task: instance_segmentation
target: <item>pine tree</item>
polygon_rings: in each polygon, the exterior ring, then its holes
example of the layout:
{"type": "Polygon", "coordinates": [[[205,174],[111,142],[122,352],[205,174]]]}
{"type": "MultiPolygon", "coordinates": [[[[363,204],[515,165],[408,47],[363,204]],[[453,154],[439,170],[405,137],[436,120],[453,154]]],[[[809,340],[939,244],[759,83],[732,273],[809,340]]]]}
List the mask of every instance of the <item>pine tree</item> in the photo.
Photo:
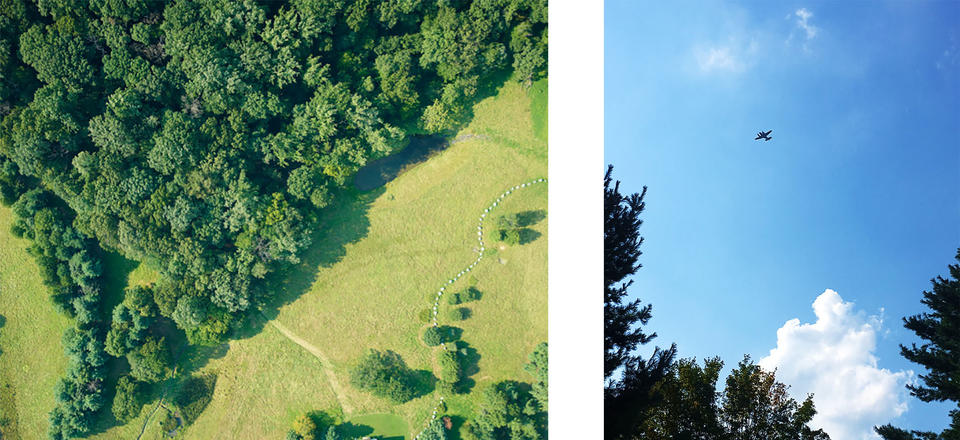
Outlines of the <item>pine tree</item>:
{"type": "MultiPolygon", "coordinates": [[[[931,311],[904,318],[904,326],[925,341],[918,347],[915,343],[908,347],[901,345],[901,356],[926,368],[929,373],[919,375],[922,384],[907,386],[911,394],[924,402],[941,401],[950,401],[958,404],[958,408],[950,411],[951,423],[947,429],[938,435],[930,432],[907,431],[888,425],[875,428],[876,432],[886,440],[905,439],[935,439],[956,440],[960,439],[960,264],[948,265],[951,280],[939,276],[931,280],[933,287],[932,291],[924,291],[922,301],[931,311]]],[[[955,259],[960,263],[960,248],[955,259]]]]}
{"type": "Polygon", "coordinates": [[[619,193],[619,180],[611,187],[613,166],[609,165],[604,180],[604,266],[605,332],[604,336],[605,418],[605,436],[612,439],[621,438],[631,438],[644,421],[649,408],[656,404],[657,399],[652,390],[657,382],[666,376],[676,354],[675,344],[666,350],[656,349],[647,361],[633,353],[638,346],[649,342],[656,337],[656,333],[644,333],[643,328],[652,316],[652,305],[642,305],[639,299],[625,302],[628,288],[633,282],[623,280],[634,273],[642,266],[637,262],[641,254],[640,247],[643,241],[638,231],[643,222],[639,217],[646,205],[643,201],[646,191],[625,196],[619,193]],[[614,372],[623,371],[620,378],[614,377],[614,372]]]}

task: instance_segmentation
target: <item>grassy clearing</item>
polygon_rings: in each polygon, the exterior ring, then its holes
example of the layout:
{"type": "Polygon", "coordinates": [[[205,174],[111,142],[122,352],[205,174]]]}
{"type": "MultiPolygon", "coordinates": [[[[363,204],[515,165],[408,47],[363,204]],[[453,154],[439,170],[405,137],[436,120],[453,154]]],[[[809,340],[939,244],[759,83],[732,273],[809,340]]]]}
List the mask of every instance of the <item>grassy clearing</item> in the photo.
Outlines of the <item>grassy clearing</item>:
{"type": "Polygon", "coordinates": [[[531,111],[533,130],[539,140],[547,141],[548,137],[548,79],[544,78],[535,82],[532,86],[529,92],[531,97],[531,111]]]}
{"type": "Polygon", "coordinates": [[[347,426],[342,427],[341,433],[349,438],[360,438],[364,436],[374,437],[384,440],[404,440],[409,430],[407,423],[401,418],[392,414],[369,414],[350,419],[347,426]]]}
{"type": "MultiPolygon", "coordinates": [[[[474,120],[463,132],[485,134],[489,139],[472,139],[454,145],[401,175],[387,186],[344,202],[325,213],[323,231],[278,293],[280,306],[275,319],[329,356],[340,383],[347,383],[349,364],[368,348],[396,350],[413,369],[432,370],[432,352],[417,339],[423,325],[416,315],[431,304],[433,296],[442,283],[474,259],[476,222],[483,209],[508,187],[546,175],[546,143],[534,134],[528,91],[510,83],[496,96],[477,105],[474,120]]],[[[485,296],[481,301],[464,305],[472,309],[472,317],[455,325],[464,329],[463,339],[480,354],[479,369],[471,378],[479,384],[505,379],[530,380],[521,369],[533,347],[547,337],[546,269],[547,223],[545,219],[532,227],[542,235],[531,243],[498,251],[505,264],[489,256],[472,272],[485,296]]],[[[186,434],[187,438],[257,438],[280,435],[300,412],[340,407],[319,372],[286,385],[302,391],[289,394],[264,395],[255,382],[250,364],[262,362],[275,367],[258,373],[279,381],[280,369],[307,370],[319,368],[319,361],[293,342],[267,338],[278,331],[268,327],[248,341],[265,340],[243,356],[234,354],[236,343],[222,360],[210,362],[221,372],[251,378],[244,386],[218,387],[210,406],[186,434]],[[292,397],[309,390],[326,390],[325,397],[317,395],[309,406],[293,405],[292,397]],[[234,420],[240,404],[247,414],[260,414],[269,421],[239,425],[234,420]],[[291,349],[303,355],[282,368],[273,361],[282,351],[291,349]],[[219,429],[236,424],[227,433],[219,429]]],[[[343,397],[355,411],[344,415],[347,420],[366,414],[393,413],[408,423],[409,438],[423,426],[437,400],[433,393],[398,406],[347,386],[343,397]]],[[[497,214],[526,210],[546,210],[546,185],[538,185],[512,193],[497,210],[497,214]]],[[[449,398],[450,413],[469,418],[473,397],[468,395],[449,398]]],[[[464,289],[469,277],[463,277],[452,289],[464,289]]]]}
{"type": "Polygon", "coordinates": [[[67,363],[60,340],[63,331],[72,324],[68,318],[58,312],[49,298],[50,292],[42,283],[38,275],[39,270],[33,258],[26,251],[30,241],[14,237],[10,232],[13,215],[9,208],[0,207],[0,313],[3,324],[0,331],[0,409],[5,417],[10,418],[10,425],[3,429],[3,438],[18,439],[45,438],[48,426],[48,413],[55,406],[54,385],[65,372],[67,363]]]}

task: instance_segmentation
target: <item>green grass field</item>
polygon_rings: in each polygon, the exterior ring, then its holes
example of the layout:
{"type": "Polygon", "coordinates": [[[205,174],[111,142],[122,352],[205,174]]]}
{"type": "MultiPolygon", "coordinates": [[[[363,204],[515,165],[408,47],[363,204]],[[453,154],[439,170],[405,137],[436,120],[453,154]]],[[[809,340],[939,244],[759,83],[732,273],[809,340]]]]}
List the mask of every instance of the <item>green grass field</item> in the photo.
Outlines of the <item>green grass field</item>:
{"type": "MultiPolygon", "coordinates": [[[[264,313],[321,353],[333,367],[327,369],[315,355],[298,345],[264,319],[252,319],[241,337],[214,349],[190,349],[181,360],[181,370],[218,376],[212,401],[195,422],[176,437],[194,439],[247,439],[280,438],[300,414],[321,410],[356,425],[370,426],[377,435],[397,440],[412,437],[425,425],[438,398],[433,392],[398,406],[350,387],[348,376],[349,364],[370,347],[397,351],[411,368],[433,370],[433,352],[418,340],[423,324],[416,315],[432,305],[436,291],[445,281],[475,259],[476,225],[480,212],[508,187],[547,175],[546,120],[546,81],[538,82],[528,90],[511,83],[475,107],[475,119],[461,132],[486,135],[458,143],[405,172],[382,188],[344,200],[323,215],[322,227],[300,265],[290,270],[278,292],[278,302],[264,313]]],[[[480,356],[470,370],[471,391],[502,379],[531,380],[521,369],[536,344],[547,339],[547,218],[531,226],[539,236],[525,245],[497,248],[488,232],[485,258],[471,273],[483,295],[482,300],[462,305],[472,311],[468,320],[450,324],[463,329],[462,339],[480,356]]],[[[19,392],[15,419],[23,439],[45,436],[47,413],[53,404],[53,385],[66,367],[59,340],[69,321],[55,313],[24,249],[26,242],[9,236],[9,209],[0,212],[0,311],[8,320],[0,332],[2,378],[19,392]],[[29,374],[11,367],[31,364],[29,374]],[[11,291],[29,294],[8,295],[11,291]]],[[[547,185],[541,184],[513,192],[488,218],[520,211],[547,211],[547,185]]],[[[156,276],[150,269],[135,267],[118,256],[107,256],[109,284],[147,284],[156,276]]],[[[122,426],[112,426],[108,417],[94,439],[135,439],[156,401],[146,405],[138,419],[122,426]]],[[[447,397],[449,413],[459,420],[471,417],[475,393],[447,397]]],[[[154,414],[142,439],[163,438],[154,414]]],[[[463,277],[447,291],[465,289],[470,277],[463,277]]],[[[0,399],[5,415],[14,404],[0,399]]]]}
{"type": "Polygon", "coordinates": [[[39,269],[34,260],[27,252],[28,240],[16,238],[9,232],[13,215],[9,208],[0,206],[0,313],[3,317],[0,333],[0,410],[9,423],[3,430],[4,438],[21,439],[46,438],[48,414],[54,405],[54,385],[65,372],[67,361],[60,341],[63,331],[72,324],[68,318],[58,312],[49,298],[49,291],[42,283],[39,276],[39,269]]]}

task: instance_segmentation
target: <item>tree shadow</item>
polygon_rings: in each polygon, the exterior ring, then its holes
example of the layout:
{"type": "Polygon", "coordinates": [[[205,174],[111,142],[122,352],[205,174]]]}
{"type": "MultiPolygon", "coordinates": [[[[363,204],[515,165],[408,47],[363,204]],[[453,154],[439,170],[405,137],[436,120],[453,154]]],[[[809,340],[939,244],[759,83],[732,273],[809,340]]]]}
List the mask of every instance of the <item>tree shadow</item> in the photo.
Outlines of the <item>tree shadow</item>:
{"type": "Polygon", "coordinates": [[[413,384],[414,394],[413,398],[421,397],[431,393],[435,390],[437,379],[433,374],[433,372],[428,370],[413,370],[410,377],[413,384]]]}
{"type": "Polygon", "coordinates": [[[368,215],[371,205],[385,190],[380,188],[373,191],[361,194],[346,192],[340,195],[336,204],[324,211],[314,223],[315,232],[311,238],[312,243],[300,256],[301,262],[296,265],[289,265],[267,276],[264,283],[264,292],[271,292],[274,296],[260,305],[261,318],[257,312],[250,313],[237,327],[232,335],[232,339],[245,339],[260,333],[268,321],[277,318],[280,308],[293,302],[309,290],[315,281],[319,268],[330,268],[344,258],[346,245],[359,241],[368,235],[370,225],[368,215]]]}
{"type": "Polygon", "coordinates": [[[532,229],[527,228],[523,228],[518,230],[519,234],[519,239],[518,244],[522,245],[527,244],[534,241],[539,238],[542,234],[539,232],[532,229]]]}
{"type": "Polygon", "coordinates": [[[464,341],[457,342],[461,369],[461,379],[457,384],[456,388],[458,393],[463,394],[469,393],[475,387],[476,381],[470,377],[475,376],[479,371],[479,363],[481,356],[477,350],[464,341]]]}
{"type": "Polygon", "coordinates": [[[355,175],[353,181],[354,187],[359,191],[368,191],[383,186],[397,177],[404,171],[417,164],[424,162],[431,156],[445,149],[451,144],[443,135],[420,135],[411,137],[407,145],[402,149],[382,158],[370,162],[359,170],[355,175]]]}
{"type": "Polygon", "coordinates": [[[456,415],[452,415],[454,416],[449,416],[451,420],[452,424],[451,429],[447,430],[447,438],[450,440],[460,440],[460,430],[462,426],[466,423],[466,418],[456,415]]]}
{"type": "Polygon", "coordinates": [[[522,227],[528,227],[534,225],[538,223],[546,218],[546,210],[530,210],[528,211],[524,211],[517,214],[518,223],[517,226],[522,227]]]}
{"type": "Polygon", "coordinates": [[[336,430],[342,438],[357,439],[368,436],[374,432],[374,428],[370,426],[349,422],[346,422],[337,426],[336,430]]]}

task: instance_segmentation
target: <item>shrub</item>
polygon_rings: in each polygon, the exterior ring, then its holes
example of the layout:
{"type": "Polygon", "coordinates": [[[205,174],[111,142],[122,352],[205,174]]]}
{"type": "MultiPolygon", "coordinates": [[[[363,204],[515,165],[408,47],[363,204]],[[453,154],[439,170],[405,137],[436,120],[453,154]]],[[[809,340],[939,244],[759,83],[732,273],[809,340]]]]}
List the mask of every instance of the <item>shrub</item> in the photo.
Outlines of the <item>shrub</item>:
{"type": "Polygon", "coordinates": [[[428,323],[431,322],[432,314],[432,310],[430,309],[424,309],[420,311],[419,316],[420,321],[424,323],[428,323]]]}
{"type": "Polygon", "coordinates": [[[127,354],[127,358],[131,368],[130,375],[141,381],[154,383],[164,379],[169,374],[171,363],[171,359],[169,351],[164,338],[157,339],[152,337],[147,337],[145,341],[139,348],[127,354]]]}
{"type": "Polygon", "coordinates": [[[319,428],[313,419],[307,414],[303,414],[293,423],[293,431],[301,440],[317,440],[319,428]]]}
{"type": "Polygon", "coordinates": [[[112,412],[118,420],[125,423],[133,419],[141,412],[143,405],[143,400],[142,385],[128,376],[122,376],[118,381],[112,407],[112,412]]]}
{"type": "Polygon", "coordinates": [[[461,296],[459,292],[452,292],[447,294],[447,303],[451,305],[456,305],[461,303],[462,301],[461,296]]]}
{"type": "Polygon", "coordinates": [[[500,241],[509,245],[515,245],[519,244],[520,240],[520,233],[518,229],[511,229],[509,230],[501,230],[499,234],[499,239],[500,241]]]}
{"type": "Polygon", "coordinates": [[[415,397],[417,390],[417,379],[414,373],[395,352],[370,349],[367,354],[362,357],[352,369],[350,373],[350,380],[352,385],[359,389],[370,392],[380,397],[386,398],[395,403],[403,403],[415,397]]]}
{"type": "Polygon", "coordinates": [[[447,383],[454,384],[460,381],[461,377],[461,369],[457,353],[455,350],[443,350],[438,352],[437,353],[437,362],[440,370],[439,377],[440,380],[447,383]]]}
{"type": "Polygon", "coordinates": [[[463,302],[467,302],[479,300],[483,294],[475,287],[471,286],[464,290],[461,295],[463,302]]]}
{"type": "Polygon", "coordinates": [[[460,321],[466,319],[469,313],[468,309],[462,307],[458,307],[447,310],[446,317],[447,315],[448,320],[453,321],[460,321]]]}
{"type": "Polygon", "coordinates": [[[443,342],[443,338],[441,332],[438,327],[429,326],[424,332],[423,337],[423,342],[427,345],[432,347],[438,345],[443,342]]]}

